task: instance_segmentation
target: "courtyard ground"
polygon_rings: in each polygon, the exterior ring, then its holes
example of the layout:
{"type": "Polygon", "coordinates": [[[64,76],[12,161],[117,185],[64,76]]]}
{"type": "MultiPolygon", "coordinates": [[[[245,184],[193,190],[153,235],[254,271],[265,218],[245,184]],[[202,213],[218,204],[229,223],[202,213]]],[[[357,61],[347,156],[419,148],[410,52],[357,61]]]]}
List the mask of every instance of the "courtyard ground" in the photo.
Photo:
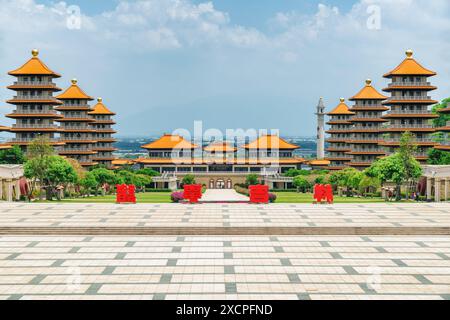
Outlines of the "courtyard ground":
{"type": "Polygon", "coordinates": [[[390,203],[319,205],[303,204],[282,204],[260,205],[238,204],[203,204],[199,205],[159,204],[120,205],[105,203],[55,203],[34,204],[18,203],[0,203],[0,299],[293,299],[450,299],[450,203],[412,204],[390,203]],[[230,230],[241,235],[225,235],[230,230]]]}

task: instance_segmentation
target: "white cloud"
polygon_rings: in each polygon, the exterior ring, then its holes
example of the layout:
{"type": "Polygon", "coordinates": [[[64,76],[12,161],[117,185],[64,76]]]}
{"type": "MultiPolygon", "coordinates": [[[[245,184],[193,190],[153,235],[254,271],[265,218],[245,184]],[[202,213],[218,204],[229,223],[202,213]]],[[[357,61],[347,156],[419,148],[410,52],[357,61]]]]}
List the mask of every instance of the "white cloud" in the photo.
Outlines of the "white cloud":
{"type": "MultiPolygon", "coordinates": [[[[196,4],[189,0],[154,0],[122,1],[112,10],[96,15],[88,15],[82,11],[80,30],[67,30],[68,4],[61,2],[51,5],[40,5],[34,0],[0,0],[0,56],[2,95],[11,95],[3,88],[11,81],[5,73],[22,62],[32,47],[40,48],[51,66],[68,77],[76,76],[98,91],[91,95],[111,96],[111,107],[120,113],[141,112],[159,117],[159,112],[148,112],[149,108],[180,106],[174,116],[184,121],[190,118],[184,104],[194,105],[200,98],[206,104],[221,104],[227,101],[216,97],[239,97],[247,101],[248,106],[272,102],[290,115],[285,117],[282,111],[272,116],[276,127],[277,120],[292,133],[300,128],[314,132],[314,124],[309,117],[298,117],[301,108],[314,108],[319,96],[325,96],[330,106],[341,96],[352,96],[369,76],[379,88],[384,85],[382,75],[402,60],[404,49],[414,48],[416,58],[427,67],[439,73],[433,80],[441,89],[431,94],[438,99],[450,95],[450,67],[448,63],[450,24],[450,0],[357,0],[350,10],[344,11],[338,6],[319,5],[313,14],[290,11],[274,13],[269,22],[269,32],[233,23],[233,16],[216,8],[213,1],[196,4]],[[381,30],[369,30],[366,23],[369,16],[366,8],[371,5],[379,6],[381,14],[381,30]],[[279,101],[292,104],[287,106],[278,105],[279,101]]],[[[156,118],[151,124],[163,127],[168,125],[162,118],[156,118]]],[[[135,126],[122,123],[123,126],[133,133],[135,126]]],[[[253,121],[253,117],[242,115],[239,120],[253,121]]],[[[213,121],[222,121],[217,117],[212,116],[213,121]]]]}

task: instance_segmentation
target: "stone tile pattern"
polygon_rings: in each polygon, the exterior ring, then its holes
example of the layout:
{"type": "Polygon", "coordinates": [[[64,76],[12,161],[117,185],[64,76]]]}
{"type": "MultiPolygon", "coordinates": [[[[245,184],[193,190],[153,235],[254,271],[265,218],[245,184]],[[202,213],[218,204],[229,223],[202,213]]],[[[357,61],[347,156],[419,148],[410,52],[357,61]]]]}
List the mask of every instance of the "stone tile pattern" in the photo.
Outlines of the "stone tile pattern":
{"type": "Polygon", "coordinates": [[[423,203],[413,204],[403,204],[389,203],[320,205],[300,204],[272,204],[263,206],[246,204],[207,204],[195,205],[173,204],[142,204],[132,205],[68,203],[40,204],[0,203],[0,227],[360,227],[450,227],[450,203],[428,204],[423,203]]]}
{"type": "Polygon", "coordinates": [[[270,299],[450,299],[450,237],[412,236],[274,236],[225,236],[192,237],[154,236],[101,237],[83,236],[6,236],[0,237],[0,299],[241,299],[265,300],[270,299]]]}

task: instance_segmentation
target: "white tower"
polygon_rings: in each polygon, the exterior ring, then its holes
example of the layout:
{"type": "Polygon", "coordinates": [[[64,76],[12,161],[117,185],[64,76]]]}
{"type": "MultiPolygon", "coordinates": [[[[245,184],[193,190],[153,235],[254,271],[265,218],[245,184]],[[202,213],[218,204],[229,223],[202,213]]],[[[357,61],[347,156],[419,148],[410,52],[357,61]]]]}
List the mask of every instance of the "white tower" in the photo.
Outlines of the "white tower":
{"type": "Polygon", "coordinates": [[[325,123],[325,107],[323,102],[323,98],[321,97],[317,106],[317,113],[316,111],[317,119],[317,159],[324,159],[325,155],[325,150],[324,152],[325,144],[325,127],[324,129],[325,123]]]}

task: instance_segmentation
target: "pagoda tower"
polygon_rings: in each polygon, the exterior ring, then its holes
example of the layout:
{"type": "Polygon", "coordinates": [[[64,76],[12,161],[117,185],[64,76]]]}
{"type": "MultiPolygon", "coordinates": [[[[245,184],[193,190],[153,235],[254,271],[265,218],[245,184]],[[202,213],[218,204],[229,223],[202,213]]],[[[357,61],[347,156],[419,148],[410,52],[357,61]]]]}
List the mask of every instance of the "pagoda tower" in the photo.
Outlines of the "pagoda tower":
{"type": "Polygon", "coordinates": [[[8,73],[8,74],[17,78],[16,82],[7,88],[17,92],[17,95],[6,102],[15,106],[15,111],[5,116],[16,120],[10,130],[15,136],[10,143],[21,146],[24,150],[32,140],[38,136],[44,136],[48,137],[52,145],[59,145],[63,144],[55,137],[55,133],[59,132],[59,127],[53,122],[61,117],[54,109],[54,107],[63,103],[53,97],[53,93],[62,90],[53,83],[53,78],[58,78],[61,76],[47,67],[38,57],[39,53],[35,48],[32,52],[32,58],[19,68],[8,73]]]}
{"type": "Polygon", "coordinates": [[[368,167],[379,157],[385,155],[384,148],[378,145],[379,141],[380,143],[382,124],[388,120],[382,119],[382,113],[389,109],[381,103],[388,98],[380,93],[372,86],[372,82],[369,78],[364,86],[356,95],[349,99],[355,103],[349,110],[355,113],[351,120],[352,124],[351,133],[348,142],[352,151],[346,153],[354,158],[348,163],[352,167],[363,169],[368,167]]]}
{"type": "Polygon", "coordinates": [[[351,151],[350,146],[347,142],[350,136],[350,132],[352,124],[351,119],[355,113],[351,111],[345,103],[345,99],[341,97],[339,105],[326,115],[330,116],[330,121],[326,123],[331,126],[329,130],[325,132],[331,135],[327,140],[329,144],[327,149],[328,155],[325,159],[330,161],[329,170],[339,170],[345,168],[352,159],[352,157],[345,153],[351,151]]]}
{"type": "Polygon", "coordinates": [[[317,118],[317,159],[320,160],[324,159],[325,155],[325,149],[324,151],[325,145],[325,107],[324,105],[323,98],[321,97],[317,106],[317,110],[316,114],[317,118]]]}
{"type": "Polygon", "coordinates": [[[91,116],[94,121],[90,123],[95,132],[95,140],[97,141],[92,149],[98,153],[93,156],[93,161],[104,165],[109,168],[112,168],[112,162],[115,158],[114,159],[113,153],[116,149],[112,144],[117,141],[111,136],[117,131],[114,131],[112,127],[115,123],[112,118],[115,114],[108,109],[102,102],[102,98],[98,98],[97,103],[93,108],[88,114],[91,116]]]}
{"type": "MultiPolygon", "coordinates": [[[[435,149],[446,151],[450,152],[450,121],[448,121],[444,127],[437,128],[437,130],[444,133],[444,141],[443,141],[437,146],[435,146],[435,149]]],[[[449,103],[446,108],[438,110],[439,113],[446,114],[450,115],[450,103],[449,103]]]]}
{"type": "Polygon", "coordinates": [[[387,136],[380,144],[387,147],[388,153],[392,153],[399,147],[401,135],[408,130],[415,135],[414,142],[418,147],[415,157],[418,161],[424,162],[428,159],[427,150],[435,145],[435,143],[430,136],[435,130],[429,120],[438,117],[429,110],[428,106],[438,103],[426,94],[430,91],[437,89],[428,82],[428,78],[436,75],[436,73],[425,68],[414,59],[412,50],[406,50],[406,59],[397,67],[383,76],[386,78],[391,79],[391,83],[383,91],[391,93],[391,97],[386,101],[382,103],[390,107],[390,111],[382,117],[389,120],[389,125],[383,129],[387,136]]]}
{"type": "Polygon", "coordinates": [[[92,160],[93,155],[97,153],[93,148],[95,141],[93,136],[96,131],[88,124],[95,120],[87,113],[91,111],[88,103],[94,99],[86,94],[78,85],[76,79],[73,79],[70,87],[56,98],[64,103],[60,106],[54,108],[62,113],[63,118],[57,119],[61,124],[62,133],[61,134],[61,139],[65,144],[59,151],[59,155],[69,157],[77,160],[83,167],[87,167],[97,164],[92,160]]]}

